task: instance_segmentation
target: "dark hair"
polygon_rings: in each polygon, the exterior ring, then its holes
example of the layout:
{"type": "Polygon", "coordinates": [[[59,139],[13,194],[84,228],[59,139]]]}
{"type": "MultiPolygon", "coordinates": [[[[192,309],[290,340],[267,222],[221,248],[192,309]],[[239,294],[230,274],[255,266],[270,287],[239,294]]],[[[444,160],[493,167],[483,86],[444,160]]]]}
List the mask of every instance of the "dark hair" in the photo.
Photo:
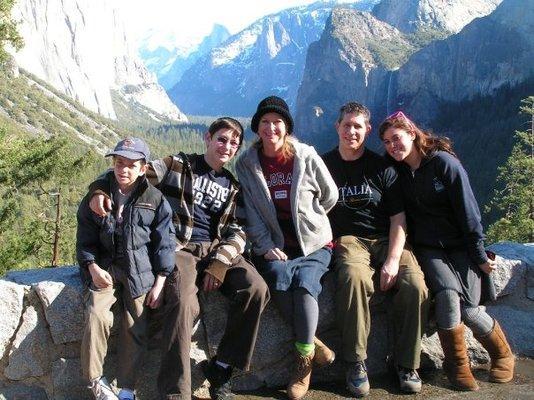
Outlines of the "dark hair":
{"type": "Polygon", "coordinates": [[[340,108],[338,117],[337,122],[340,124],[346,114],[355,114],[363,116],[367,125],[371,124],[370,123],[370,119],[371,115],[369,109],[365,106],[359,103],[355,102],[347,102],[340,108]]]}
{"type": "Polygon", "coordinates": [[[415,135],[414,144],[415,148],[424,158],[433,152],[438,150],[447,152],[455,157],[457,157],[453,150],[451,140],[447,137],[434,135],[430,132],[424,131],[418,127],[402,112],[396,112],[384,120],[379,127],[379,136],[382,140],[385,132],[390,128],[395,128],[402,129],[415,135]]]}
{"type": "Polygon", "coordinates": [[[235,134],[239,140],[239,146],[241,146],[243,139],[243,134],[244,130],[240,122],[234,118],[228,117],[221,117],[213,121],[209,127],[208,130],[210,137],[214,135],[218,130],[225,129],[233,130],[235,134]]]}

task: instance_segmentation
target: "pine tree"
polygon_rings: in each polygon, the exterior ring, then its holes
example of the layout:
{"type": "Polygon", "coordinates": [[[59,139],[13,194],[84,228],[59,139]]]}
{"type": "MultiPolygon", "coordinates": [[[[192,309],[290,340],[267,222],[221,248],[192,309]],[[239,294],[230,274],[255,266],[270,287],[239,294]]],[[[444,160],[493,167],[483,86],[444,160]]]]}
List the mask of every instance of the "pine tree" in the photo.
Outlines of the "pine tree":
{"type": "Polygon", "coordinates": [[[0,0],[0,64],[4,63],[8,59],[8,55],[4,48],[5,44],[9,44],[18,50],[23,46],[23,41],[16,28],[16,22],[11,19],[11,11],[16,0],[0,0]]]}
{"type": "Polygon", "coordinates": [[[38,137],[26,137],[16,133],[8,133],[0,126],[0,275],[12,268],[33,267],[64,263],[73,263],[74,255],[76,224],[75,210],[87,187],[83,177],[88,165],[94,163],[96,157],[89,154],[81,156],[74,155],[72,144],[64,137],[52,136],[48,138],[38,137]],[[61,209],[63,216],[56,225],[56,201],[61,201],[61,209]],[[51,195],[61,192],[61,198],[51,195]],[[57,250],[54,258],[53,248],[57,250]]]}
{"type": "Polygon", "coordinates": [[[497,180],[502,186],[502,190],[496,190],[493,198],[489,204],[489,209],[498,211],[502,216],[488,229],[488,239],[492,242],[507,240],[519,242],[534,242],[534,96],[530,96],[521,102],[520,111],[530,117],[530,129],[523,131],[516,131],[515,135],[517,140],[506,163],[499,168],[499,174],[497,180]]]}

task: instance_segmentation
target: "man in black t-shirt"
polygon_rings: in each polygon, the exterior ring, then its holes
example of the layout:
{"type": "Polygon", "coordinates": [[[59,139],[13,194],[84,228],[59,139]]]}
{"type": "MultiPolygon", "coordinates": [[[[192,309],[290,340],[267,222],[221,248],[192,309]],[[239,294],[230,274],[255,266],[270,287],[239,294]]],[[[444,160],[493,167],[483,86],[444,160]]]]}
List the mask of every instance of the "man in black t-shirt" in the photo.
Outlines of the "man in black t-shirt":
{"type": "Polygon", "coordinates": [[[371,130],[369,109],[358,103],[350,102],[341,107],[336,127],[339,138],[339,146],[322,156],[339,189],[339,200],[329,214],[335,240],[333,263],[337,275],[336,306],[336,316],[342,336],[342,355],[349,364],[346,376],[347,387],[357,397],[366,396],[370,389],[365,362],[367,355],[367,344],[371,320],[369,308],[369,299],[374,292],[373,277],[376,270],[380,270],[380,287],[382,291],[394,290],[393,305],[395,341],[393,356],[401,390],[405,392],[414,393],[421,391],[421,381],[416,370],[419,366],[422,336],[426,320],[428,294],[423,274],[412,252],[405,249],[406,225],[401,192],[398,186],[396,171],[383,157],[365,148],[365,141],[371,130]]]}

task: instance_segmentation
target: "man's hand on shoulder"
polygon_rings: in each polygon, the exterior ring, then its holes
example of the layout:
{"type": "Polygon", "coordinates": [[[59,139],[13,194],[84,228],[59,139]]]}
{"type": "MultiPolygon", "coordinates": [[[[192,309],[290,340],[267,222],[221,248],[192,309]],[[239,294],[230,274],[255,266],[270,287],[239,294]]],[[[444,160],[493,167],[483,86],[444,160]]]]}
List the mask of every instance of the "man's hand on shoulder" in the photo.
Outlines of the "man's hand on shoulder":
{"type": "Polygon", "coordinates": [[[89,204],[90,209],[96,214],[102,217],[106,216],[107,212],[111,211],[111,198],[107,197],[100,193],[95,193],[91,198],[89,204]]]}

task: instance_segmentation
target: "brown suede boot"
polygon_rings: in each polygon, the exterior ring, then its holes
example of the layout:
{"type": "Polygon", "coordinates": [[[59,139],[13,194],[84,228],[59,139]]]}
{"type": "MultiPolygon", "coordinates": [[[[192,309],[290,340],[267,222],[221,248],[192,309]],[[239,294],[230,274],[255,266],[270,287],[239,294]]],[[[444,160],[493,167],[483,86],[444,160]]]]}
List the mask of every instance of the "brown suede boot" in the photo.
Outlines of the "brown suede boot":
{"type": "Polygon", "coordinates": [[[335,352],[328,347],[320,340],[316,337],[314,337],[315,353],[314,362],[316,366],[321,367],[329,365],[333,363],[335,359],[335,352]]]}
{"type": "Polygon", "coordinates": [[[304,356],[297,352],[296,353],[296,361],[295,370],[287,388],[287,395],[290,399],[294,400],[298,400],[304,397],[307,392],[309,387],[312,370],[312,365],[314,357],[314,352],[307,356],[304,356]]]}
{"type": "Polygon", "coordinates": [[[494,320],[494,326],[491,332],[483,336],[479,336],[475,335],[475,337],[489,353],[491,360],[491,364],[489,378],[490,382],[505,383],[511,381],[513,378],[515,359],[504,333],[496,320],[494,320]]]}
{"type": "Polygon", "coordinates": [[[465,391],[477,391],[479,387],[471,372],[464,334],[464,325],[460,324],[453,329],[438,329],[438,333],[445,357],[443,368],[451,384],[457,389],[465,391]]]}

